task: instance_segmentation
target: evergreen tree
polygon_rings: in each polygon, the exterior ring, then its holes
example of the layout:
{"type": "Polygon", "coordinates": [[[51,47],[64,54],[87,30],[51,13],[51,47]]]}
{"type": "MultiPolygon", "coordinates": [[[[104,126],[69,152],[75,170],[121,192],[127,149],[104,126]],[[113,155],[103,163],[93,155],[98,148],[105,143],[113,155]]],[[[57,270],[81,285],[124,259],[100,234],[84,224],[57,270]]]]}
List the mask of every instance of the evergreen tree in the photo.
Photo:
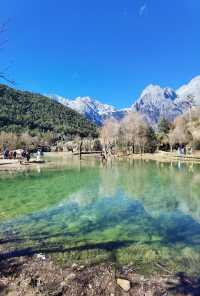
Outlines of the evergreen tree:
{"type": "Polygon", "coordinates": [[[170,130],[170,122],[163,117],[161,117],[161,118],[158,125],[158,129],[159,133],[164,134],[168,134],[170,130]]]}
{"type": "Polygon", "coordinates": [[[69,108],[42,95],[33,93],[16,90],[5,85],[0,84],[0,131],[10,132],[20,134],[25,132],[32,133],[36,135],[49,132],[59,135],[74,136],[78,135],[81,137],[97,137],[97,128],[95,124],[91,123],[85,118],[77,112],[69,108]]]}

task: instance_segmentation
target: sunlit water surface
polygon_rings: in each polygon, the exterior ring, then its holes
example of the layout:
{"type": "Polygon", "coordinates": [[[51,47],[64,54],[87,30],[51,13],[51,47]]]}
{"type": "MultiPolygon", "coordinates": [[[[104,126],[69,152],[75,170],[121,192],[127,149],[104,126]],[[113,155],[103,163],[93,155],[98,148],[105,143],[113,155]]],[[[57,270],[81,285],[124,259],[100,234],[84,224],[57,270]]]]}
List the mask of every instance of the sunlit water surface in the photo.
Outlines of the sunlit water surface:
{"type": "Polygon", "coordinates": [[[199,165],[169,164],[163,164],[150,161],[146,162],[140,161],[115,162],[104,166],[95,160],[72,161],[66,160],[62,165],[55,168],[44,169],[16,174],[1,174],[0,179],[0,245],[7,247],[8,252],[47,252],[54,255],[56,259],[68,262],[80,261],[85,263],[105,261],[112,261],[118,264],[127,264],[135,266],[136,270],[148,272],[153,270],[182,271],[192,274],[200,274],[200,169],[199,165]]]}

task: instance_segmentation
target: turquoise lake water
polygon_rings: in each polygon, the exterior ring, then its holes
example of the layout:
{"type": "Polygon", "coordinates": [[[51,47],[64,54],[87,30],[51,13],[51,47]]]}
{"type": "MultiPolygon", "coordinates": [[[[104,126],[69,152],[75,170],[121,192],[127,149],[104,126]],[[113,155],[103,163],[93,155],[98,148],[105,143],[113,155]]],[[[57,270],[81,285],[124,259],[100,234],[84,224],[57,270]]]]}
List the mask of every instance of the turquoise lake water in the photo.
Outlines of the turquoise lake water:
{"type": "Polygon", "coordinates": [[[56,259],[65,262],[73,262],[78,261],[86,263],[106,261],[112,261],[119,265],[124,264],[132,265],[141,272],[149,272],[162,270],[183,271],[192,274],[200,274],[200,166],[191,164],[187,165],[179,163],[167,164],[139,161],[116,162],[104,166],[96,160],[67,161],[61,166],[16,174],[1,174],[0,179],[0,245],[7,247],[8,252],[27,252],[52,254],[56,259]]]}

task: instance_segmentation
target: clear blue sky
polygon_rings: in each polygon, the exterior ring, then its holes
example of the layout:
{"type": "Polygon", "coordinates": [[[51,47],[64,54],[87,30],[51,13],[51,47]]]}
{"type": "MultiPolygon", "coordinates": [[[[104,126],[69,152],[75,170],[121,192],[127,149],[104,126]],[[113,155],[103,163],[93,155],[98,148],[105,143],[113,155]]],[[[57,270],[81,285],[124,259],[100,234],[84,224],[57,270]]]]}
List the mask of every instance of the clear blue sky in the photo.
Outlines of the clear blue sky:
{"type": "Polygon", "coordinates": [[[17,87],[42,93],[56,93],[70,98],[89,95],[107,103],[120,107],[129,107],[139,95],[144,87],[151,83],[156,83],[162,86],[170,86],[176,88],[200,73],[200,0],[81,0],[1,0],[0,15],[0,22],[9,19],[8,30],[3,36],[8,39],[7,45],[0,51],[0,66],[12,65],[9,71],[11,77],[15,79],[17,87]]]}

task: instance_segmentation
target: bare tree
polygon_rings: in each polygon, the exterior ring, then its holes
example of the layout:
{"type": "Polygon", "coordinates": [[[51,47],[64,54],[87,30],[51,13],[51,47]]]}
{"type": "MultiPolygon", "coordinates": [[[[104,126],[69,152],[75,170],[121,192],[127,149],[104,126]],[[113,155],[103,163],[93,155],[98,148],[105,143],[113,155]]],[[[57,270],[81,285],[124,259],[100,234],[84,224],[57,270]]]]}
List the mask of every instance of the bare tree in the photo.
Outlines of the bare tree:
{"type": "Polygon", "coordinates": [[[110,147],[114,144],[116,144],[118,136],[119,130],[119,123],[116,119],[112,118],[111,119],[107,119],[104,123],[101,129],[100,134],[100,138],[101,142],[104,147],[104,148],[109,147],[110,147]]]}
{"type": "Polygon", "coordinates": [[[19,141],[22,146],[25,146],[30,147],[33,143],[33,137],[27,132],[25,132],[21,134],[19,138],[19,141]]]}
{"type": "Polygon", "coordinates": [[[190,138],[191,146],[193,146],[199,149],[200,145],[200,108],[198,107],[193,107],[191,111],[190,109],[190,114],[188,114],[188,112],[184,115],[184,119],[185,117],[187,121],[187,129],[190,134],[191,140],[190,138]]]}
{"type": "Polygon", "coordinates": [[[0,134],[0,151],[4,151],[2,150],[6,147],[5,146],[10,148],[11,149],[15,148],[17,144],[19,139],[18,139],[17,135],[11,132],[9,133],[7,133],[3,131],[0,134]]]}
{"type": "Polygon", "coordinates": [[[173,130],[171,130],[168,136],[169,138],[169,142],[172,152],[172,149],[173,145],[178,144],[186,144],[190,141],[191,137],[190,133],[187,127],[187,120],[184,115],[181,115],[176,118],[174,122],[174,126],[173,130]]]}
{"type": "Polygon", "coordinates": [[[147,143],[147,138],[148,126],[144,119],[143,119],[142,115],[136,112],[129,112],[124,118],[121,123],[122,133],[126,143],[127,143],[127,147],[132,147],[132,151],[135,152],[140,152],[140,153],[144,152],[144,148],[146,143],[147,143]]]}

